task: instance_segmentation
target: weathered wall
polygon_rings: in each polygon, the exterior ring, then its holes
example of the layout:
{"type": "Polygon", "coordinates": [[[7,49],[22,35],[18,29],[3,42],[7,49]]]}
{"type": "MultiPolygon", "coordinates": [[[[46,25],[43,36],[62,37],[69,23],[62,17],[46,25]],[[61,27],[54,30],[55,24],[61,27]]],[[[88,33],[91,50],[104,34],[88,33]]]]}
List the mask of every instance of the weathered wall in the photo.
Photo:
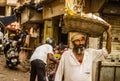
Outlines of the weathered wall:
{"type": "Polygon", "coordinates": [[[64,14],[65,5],[64,2],[59,2],[61,1],[57,0],[56,1],[50,4],[47,4],[43,6],[43,19],[47,19],[53,17],[64,14]]]}
{"type": "Polygon", "coordinates": [[[45,44],[45,40],[49,37],[52,37],[53,39],[53,21],[51,20],[45,20],[44,23],[44,41],[43,41],[45,44]]]}
{"type": "MultiPolygon", "coordinates": [[[[110,54],[120,54],[120,16],[110,15],[104,15],[103,18],[112,25],[112,31],[111,29],[112,35],[112,53],[110,54]]],[[[106,34],[104,34],[104,44],[106,39],[106,34]]]]}

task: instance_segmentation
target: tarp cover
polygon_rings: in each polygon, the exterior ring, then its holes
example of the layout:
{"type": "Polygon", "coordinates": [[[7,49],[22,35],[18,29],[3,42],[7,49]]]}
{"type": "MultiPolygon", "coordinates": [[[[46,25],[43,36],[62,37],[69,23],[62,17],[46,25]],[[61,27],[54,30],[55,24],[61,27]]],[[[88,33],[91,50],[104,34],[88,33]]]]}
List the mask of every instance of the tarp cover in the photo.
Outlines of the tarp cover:
{"type": "Polygon", "coordinates": [[[11,23],[16,21],[16,15],[10,15],[12,16],[8,16],[2,17],[0,19],[0,26],[6,26],[10,24],[11,24],[11,23]]]}

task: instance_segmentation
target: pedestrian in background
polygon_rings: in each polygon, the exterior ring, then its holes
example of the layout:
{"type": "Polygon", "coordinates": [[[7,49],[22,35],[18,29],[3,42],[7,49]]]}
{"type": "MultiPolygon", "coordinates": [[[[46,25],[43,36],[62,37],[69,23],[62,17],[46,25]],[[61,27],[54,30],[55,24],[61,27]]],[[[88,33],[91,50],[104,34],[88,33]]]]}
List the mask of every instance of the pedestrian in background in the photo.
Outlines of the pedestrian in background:
{"type": "Polygon", "coordinates": [[[1,27],[0,30],[0,44],[2,44],[3,38],[3,34],[1,30],[1,27]]]}
{"type": "Polygon", "coordinates": [[[39,81],[47,81],[46,76],[47,78],[46,73],[46,69],[47,59],[49,59],[55,62],[56,62],[56,61],[53,56],[53,52],[54,40],[52,38],[48,38],[46,41],[46,43],[36,48],[33,54],[30,59],[31,63],[31,70],[30,81],[35,81],[36,76],[37,74],[38,80],[39,81]]]}
{"type": "Polygon", "coordinates": [[[3,42],[3,33],[1,31],[1,27],[0,30],[0,53],[1,55],[3,44],[2,46],[3,42]]]}
{"type": "Polygon", "coordinates": [[[109,27],[107,31],[107,35],[106,48],[100,49],[86,48],[85,46],[86,36],[83,34],[77,34],[73,36],[72,35],[71,41],[74,47],[72,48],[74,49],[69,49],[68,51],[64,52],[61,58],[57,71],[55,77],[55,81],[62,81],[64,75],[64,81],[92,81],[92,69],[93,61],[97,58],[102,55],[106,55],[110,53],[111,51],[111,33],[110,31],[111,27],[109,27]]]}

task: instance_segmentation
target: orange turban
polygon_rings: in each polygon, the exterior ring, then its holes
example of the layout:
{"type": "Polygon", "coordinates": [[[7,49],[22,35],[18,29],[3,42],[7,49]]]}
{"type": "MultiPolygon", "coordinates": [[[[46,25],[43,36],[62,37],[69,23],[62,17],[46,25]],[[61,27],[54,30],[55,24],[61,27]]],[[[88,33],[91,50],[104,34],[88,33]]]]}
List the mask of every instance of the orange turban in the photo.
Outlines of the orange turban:
{"type": "Polygon", "coordinates": [[[71,37],[71,41],[73,42],[74,41],[82,38],[86,38],[86,35],[84,34],[78,33],[80,34],[76,34],[71,37]]]}

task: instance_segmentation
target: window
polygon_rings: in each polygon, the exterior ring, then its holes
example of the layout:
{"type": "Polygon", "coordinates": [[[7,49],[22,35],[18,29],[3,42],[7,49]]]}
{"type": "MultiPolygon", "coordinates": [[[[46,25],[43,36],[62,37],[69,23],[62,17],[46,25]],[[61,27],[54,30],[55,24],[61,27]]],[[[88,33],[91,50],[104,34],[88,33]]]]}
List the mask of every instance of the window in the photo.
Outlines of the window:
{"type": "Polygon", "coordinates": [[[5,15],[5,7],[1,7],[0,5],[0,15],[5,15]]]}

